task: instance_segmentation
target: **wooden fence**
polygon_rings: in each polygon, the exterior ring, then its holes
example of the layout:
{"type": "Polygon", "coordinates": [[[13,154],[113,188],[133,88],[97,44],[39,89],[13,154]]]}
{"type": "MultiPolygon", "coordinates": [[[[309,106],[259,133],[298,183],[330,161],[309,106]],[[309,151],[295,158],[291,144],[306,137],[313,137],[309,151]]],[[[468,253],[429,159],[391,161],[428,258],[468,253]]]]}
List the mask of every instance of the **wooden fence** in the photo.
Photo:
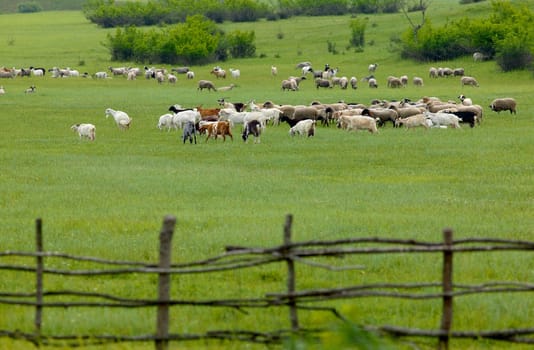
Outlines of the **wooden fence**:
{"type": "MultiPolygon", "coordinates": [[[[452,230],[444,229],[442,242],[427,242],[412,240],[377,238],[353,238],[329,241],[293,242],[291,238],[292,216],[288,215],[285,222],[282,245],[268,248],[255,248],[228,246],[223,254],[200,261],[173,265],[171,257],[171,245],[176,219],[170,215],[164,218],[160,234],[159,263],[155,265],[128,261],[114,261],[91,257],[74,256],[64,253],[43,251],[42,219],[36,219],[36,252],[0,252],[0,258],[19,257],[35,257],[36,267],[13,264],[0,264],[0,271],[17,271],[35,274],[35,291],[24,293],[0,292],[0,304],[4,308],[21,305],[35,309],[33,332],[29,333],[16,330],[0,330],[0,336],[32,342],[37,346],[46,346],[66,344],[73,347],[118,342],[154,342],[156,350],[168,349],[169,342],[215,339],[266,344],[280,344],[283,340],[296,335],[314,335],[325,330],[307,328],[299,321],[299,309],[319,302],[366,297],[413,299],[442,299],[441,326],[437,329],[426,330],[389,326],[364,327],[368,331],[400,337],[435,339],[437,349],[449,349],[450,338],[490,339],[509,342],[534,344],[534,327],[518,329],[455,331],[452,326],[454,299],[462,296],[489,293],[534,292],[534,284],[518,282],[490,282],[478,285],[456,285],[453,280],[453,254],[462,253],[508,251],[534,251],[534,242],[482,238],[454,240],[452,230]],[[342,257],[350,255],[395,254],[441,253],[443,261],[442,280],[438,282],[393,284],[387,283],[358,285],[349,287],[308,290],[297,290],[296,264],[332,269],[337,267],[319,263],[312,258],[323,257],[342,257]],[[170,285],[172,276],[179,274],[214,273],[237,269],[245,269],[274,263],[284,263],[287,270],[286,289],[285,293],[270,293],[258,299],[208,300],[197,301],[172,299],[170,285]],[[151,307],[156,309],[156,326],[153,334],[134,336],[86,334],[60,335],[42,334],[42,316],[44,309],[54,307],[68,308],[85,307],[110,308],[151,307]],[[212,330],[202,334],[177,334],[169,332],[169,316],[172,308],[183,305],[209,307],[223,307],[239,309],[277,307],[288,308],[288,328],[266,332],[250,330],[212,330]],[[158,274],[157,300],[142,300],[122,298],[114,295],[81,291],[64,290],[54,291],[44,289],[43,275],[88,276],[120,275],[133,273],[158,274]],[[107,264],[111,268],[94,270],[65,270],[46,268],[44,259],[50,257],[103,264],[107,264]],[[46,297],[59,296],[74,298],[69,302],[45,301],[46,297]],[[441,290],[433,293],[414,292],[429,288],[441,290]],[[95,297],[105,302],[92,302],[95,297]],[[398,290],[412,291],[399,293],[398,290]]],[[[334,308],[317,307],[331,312],[343,320],[341,313],[334,308]]],[[[360,268],[355,265],[341,268],[360,268]]]]}

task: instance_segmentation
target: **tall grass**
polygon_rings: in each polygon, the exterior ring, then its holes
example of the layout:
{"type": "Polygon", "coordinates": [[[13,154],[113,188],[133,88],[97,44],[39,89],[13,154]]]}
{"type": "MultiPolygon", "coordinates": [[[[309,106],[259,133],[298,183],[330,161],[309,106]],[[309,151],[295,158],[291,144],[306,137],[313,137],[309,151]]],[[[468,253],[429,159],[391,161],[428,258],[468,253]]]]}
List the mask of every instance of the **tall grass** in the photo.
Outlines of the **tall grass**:
{"type": "MultiPolygon", "coordinates": [[[[407,24],[401,15],[371,16],[366,40],[374,43],[358,54],[347,49],[335,56],[327,52],[327,39],[337,43],[339,49],[349,42],[349,17],[295,18],[283,21],[223,25],[226,30],[256,30],[258,50],[265,57],[225,62],[224,66],[242,69],[237,88],[224,94],[196,92],[196,82],[181,78],[176,86],[139,79],[133,83],[118,77],[104,81],[85,79],[20,78],[0,81],[8,93],[1,97],[0,180],[0,245],[2,250],[33,250],[33,219],[44,218],[45,249],[122,260],[157,261],[157,234],[164,214],[171,213],[178,217],[173,260],[183,262],[219,254],[225,245],[263,246],[281,243],[284,214],[293,213],[295,240],[374,236],[440,240],[442,227],[453,226],[457,237],[489,237],[531,240],[534,226],[532,172],[532,77],[525,72],[500,73],[493,62],[474,64],[470,58],[425,64],[398,60],[388,40],[407,24]],[[202,141],[196,146],[181,144],[179,132],[160,132],[156,127],[157,119],[171,104],[215,106],[219,96],[229,100],[305,104],[314,100],[370,103],[372,99],[418,98],[425,95],[454,100],[462,92],[486,108],[481,127],[453,130],[407,131],[386,126],[379,134],[347,133],[332,127],[319,127],[314,139],[289,138],[287,125],[268,127],[260,144],[244,144],[234,129],[234,141],[202,141]],[[295,63],[309,59],[317,66],[339,66],[341,75],[365,77],[368,63],[378,62],[379,89],[316,90],[311,81],[304,81],[300,92],[281,92],[280,79],[297,74],[295,63]],[[458,79],[426,79],[429,65],[463,67],[480,82],[481,88],[461,88],[458,79]],[[386,89],[385,78],[390,75],[424,76],[425,88],[386,89]],[[518,115],[495,114],[486,107],[493,98],[507,95],[518,99],[518,115]],[[121,133],[103,111],[108,107],[127,111],[134,118],[131,130],[121,133]],[[97,125],[97,142],[80,141],[68,127],[83,121],[97,125]],[[27,95],[22,92],[31,84],[37,85],[37,94],[27,95]],[[270,76],[270,65],[277,65],[280,73],[276,79],[270,76]],[[285,34],[281,40],[275,36],[281,30],[285,34]]],[[[0,66],[69,66],[89,73],[132,62],[111,62],[102,44],[108,31],[96,28],[76,12],[2,15],[0,40],[6,42],[0,66]]],[[[366,265],[366,270],[334,275],[299,267],[299,288],[338,285],[391,281],[438,281],[440,268],[437,256],[378,256],[359,259],[353,263],[366,265]]],[[[255,297],[284,288],[284,273],[277,267],[209,276],[189,276],[174,280],[173,293],[185,298],[255,297]]],[[[79,325],[82,332],[149,333],[154,324],[151,311],[97,310],[45,310],[45,332],[69,333],[79,325]]],[[[494,297],[460,299],[454,326],[460,329],[526,327],[532,323],[532,298],[525,295],[498,300],[494,297]]],[[[354,322],[364,324],[396,324],[424,328],[438,327],[440,306],[434,302],[407,303],[396,300],[368,299],[337,304],[354,322]]],[[[172,315],[172,332],[199,332],[209,328],[287,328],[286,312],[240,314],[233,311],[178,309],[172,315]]],[[[468,284],[492,280],[532,281],[533,262],[526,254],[505,253],[494,256],[475,255],[459,257],[454,279],[468,284]]],[[[108,278],[96,283],[90,280],[46,278],[45,289],[90,288],[131,297],[152,298],[155,293],[155,277],[134,276],[108,278]]],[[[32,330],[31,311],[1,307],[0,329],[32,330]]],[[[27,291],[33,277],[6,272],[0,280],[0,290],[27,291]]],[[[461,13],[466,8],[443,0],[429,11],[436,22],[461,13]]],[[[508,344],[457,342],[457,348],[522,348],[508,344]]],[[[332,318],[312,312],[304,320],[317,325],[331,324],[332,318]]],[[[210,66],[194,66],[198,79],[209,77],[210,66]]],[[[3,348],[15,348],[20,344],[0,339],[3,348]]],[[[484,14],[489,4],[470,4],[484,14]]],[[[49,260],[49,266],[60,265],[59,261],[49,260]]],[[[230,82],[215,81],[219,86],[230,82]]]]}

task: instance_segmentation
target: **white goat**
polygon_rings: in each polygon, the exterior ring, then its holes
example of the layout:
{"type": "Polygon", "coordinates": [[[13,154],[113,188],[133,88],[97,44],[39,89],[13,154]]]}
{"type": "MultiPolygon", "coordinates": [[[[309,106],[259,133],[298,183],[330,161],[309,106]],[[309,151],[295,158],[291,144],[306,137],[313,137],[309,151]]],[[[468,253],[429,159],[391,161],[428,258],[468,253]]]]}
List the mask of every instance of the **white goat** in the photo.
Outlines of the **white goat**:
{"type": "Polygon", "coordinates": [[[128,115],[128,114],[122,111],[117,111],[110,108],[108,108],[104,111],[107,119],[110,115],[115,119],[116,124],[120,130],[124,130],[129,128],[132,120],[128,115]]]}
{"type": "Polygon", "coordinates": [[[85,137],[92,141],[94,141],[96,136],[96,127],[92,124],[84,123],[86,124],[76,124],[71,126],[72,130],[77,132],[79,136],[80,140],[85,137]]]}
{"type": "Polygon", "coordinates": [[[163,128],[167,128],[167,131],[171,131],[169,130],[174,127],[173,120],[174,114],[173,114],[168,113],[161,116],[160,117],[157,125],[158,129],[163,130],[163,128]]]}
{"type": "Polygon", "coordinates": [[[178,128],[183,129],[184,125],[189,121],[195,124],[199,122],[201,118],[200,111],[199,113],[197,109],[192,109],[194,110],[187,110],[181,111],[175,114],[172,119],[172,123],[175,128],[178,128]]]}
{"type": "Polygon", "coordinates": [[[314,120],[310,119],[306,119],[300,121],[294,126],[290,128],[289,133],[290,136],[298,135],[302,136],[306,136],[310,137],[315,135],[315,127],[316,123],[314,120]]]}
{"type": "Polygon", "coordinates": [[[237,79],[240,78],[240,71],[241,70],[237,69],[230,68],[229,70],[233,78],[237,79]]]}

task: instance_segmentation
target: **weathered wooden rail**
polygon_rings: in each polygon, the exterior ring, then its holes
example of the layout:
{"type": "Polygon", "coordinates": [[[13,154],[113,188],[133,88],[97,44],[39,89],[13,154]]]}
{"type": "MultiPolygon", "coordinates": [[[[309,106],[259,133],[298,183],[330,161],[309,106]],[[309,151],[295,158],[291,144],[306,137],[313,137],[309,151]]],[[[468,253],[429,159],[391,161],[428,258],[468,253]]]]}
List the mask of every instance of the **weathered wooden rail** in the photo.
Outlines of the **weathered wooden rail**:
{"type": "MultiPolygon", "coordinates": [[[[79,346],[120,342],[154,342],[156,350],[168,350],[169,342],[214,339],[269,344],[278,344],[288,337],[303,334],[312,335],[322,331],[303,326],[299,319],[299,310],[317,302],[366,297],[384,297],[416,300],[427,299],[442,299],[441,323],[439,329],[428,330],[404,328],[393,326],[366,326],[368,331],[403,337],[436,338],[438,349],[448,349],[451,338],[491,339],[510,342],[534,344],[534,326],[518,329],[455,331],[452,324],[454,299],[462,296],[489,293],[534,292],[534,284],[522,282],[489,282],[477,285],[465,285],[455,284],[453,278],[453,258],[455,254],[462,253],[508,251],[534,251],[534,242],[484,238],[454,240],[452,229],[443,230],[443,242],[425,242],[421,241],[379,238],[356,238],[328,241],[293,242],[291,238],[292,216],[288,215],[285,222],[282,245],[268,248],[226,247],[226,253],[203,260],[179,264],[172,264],[171,252],[172,240],[176,219],[170,215],[164,218],[159,237],[159,261],[156,265],[132,261],[118,261],[70,255],[65,253],[48,252],[43,249],[42,219],[36,219],[36,252],[0,252],[0,259],[12,257],[35,257],[35,266],[15,264],[0,264],[0,271],[18,271],[36,274],[35,291],[24,293],[0,292],[0,304],[4,309],[12,305],[31,307],[35,308],[33,332],[21,332],[17,330],[0,330],[0,336],[29,341],[38,346],[54,345],[67,343],[71,346],[79,346]],[[326,289],[298,290],[296,267],[299,263],[333,270],[362,268],[358,266],[339,267],[317,263],[309,258],[373,254],[397,254],[442,253],[442,280],[438,282],[422,283],[378,283],[326,289]],[[182,274],[219,273],[225,271],[255,267],[274,263],[285,263],[287,270],[286,289],[285,293],[269,293],[262,297],[251,299],[178,300],[172,298],[170,288],[172,276],[182,274]],[[114,308],[128,308],[151,307],[156,309],[156,324],[154,333],[136,336],[85,334],[60,335],[44,334],[42,330],[42,316],[45,309],[54,307],[69,308],[81,307],[114,308]],[[169,315],[173,308],[182,305],[241,309],[252,308],[282,307],[288,310],[289,328],[263,332],[251,330],[210,330],[203,334],[174,334],[169,332],[169,315]],[[86,276],[103,276],[133,274],[158,274],[157,299],[152,300],[124,298],[110,294],[70,290],[44,290],[43,275],[86,276]],[[77,269],[54,269],[45,267],[45,259],[50,257],[102,264],[109,268],[85,270],[77,269]],[[58,296],[76,298],[69,301],[46,301],[50,297],[58,296]],[[414,291],[431,288],[442,291],[430,293],[418,293],[414,291]],[[375,243],[381,247],[368,246],[375,243]]],[[[335,308],[316,307],[331,312],[343,322],[344,318],[335,308]]]]}

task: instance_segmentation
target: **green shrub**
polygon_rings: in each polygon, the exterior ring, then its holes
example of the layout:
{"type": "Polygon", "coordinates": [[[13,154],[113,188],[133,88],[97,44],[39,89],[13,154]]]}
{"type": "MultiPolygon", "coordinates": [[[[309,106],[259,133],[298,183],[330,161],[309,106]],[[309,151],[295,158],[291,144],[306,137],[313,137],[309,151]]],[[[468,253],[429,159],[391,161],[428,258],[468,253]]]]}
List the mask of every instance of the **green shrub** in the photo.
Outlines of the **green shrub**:
{"type": "Polygon", "coordinates": [[[351,20],[349,24],[351,30],[350,45],[354,47],[363,47],[365,43],[365,33],[366,27],[368,22],[367,19],[362,19],[356,18],[351,20]]]}
{"type": "Polygon", "coordinates": [[[38,12],[42,11],[42,7],[39,3],[34,1],[29,1],[31,2],[26,2],[18,4],[18,12],[21,13],[31,13],[38,12]]]}
{"type": "Polygon", "coordinates": [[[255,32],[253,31],[241,32],[243,31],[235,31],[227,35],[228,40],[229,44],[229,48],[231,55],[235,58],[239,58],[254,57],[256,52],[256,47],[254,43],[255,39],[255,32]]]}

